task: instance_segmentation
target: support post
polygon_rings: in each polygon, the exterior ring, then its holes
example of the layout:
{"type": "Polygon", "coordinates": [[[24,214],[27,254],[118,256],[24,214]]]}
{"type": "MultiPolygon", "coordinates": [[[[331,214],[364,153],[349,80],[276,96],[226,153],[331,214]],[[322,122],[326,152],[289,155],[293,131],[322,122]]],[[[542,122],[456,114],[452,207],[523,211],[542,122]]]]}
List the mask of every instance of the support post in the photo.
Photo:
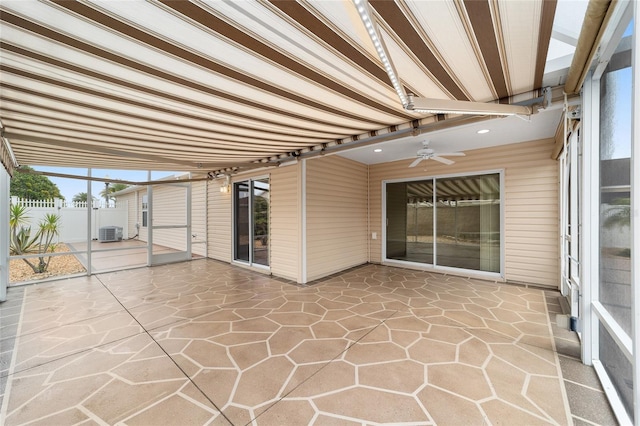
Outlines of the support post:
{"type": "Polygon", "coordinates": [[[10,245],[9,241],[10,227],[10,206],[9,202],[10,198],[10,176],[4,167],[0,167],[0,200],[3,200],[0,203],[0,302],[7,300],[7,289],[9,281],[9,261],[10,245]]]}

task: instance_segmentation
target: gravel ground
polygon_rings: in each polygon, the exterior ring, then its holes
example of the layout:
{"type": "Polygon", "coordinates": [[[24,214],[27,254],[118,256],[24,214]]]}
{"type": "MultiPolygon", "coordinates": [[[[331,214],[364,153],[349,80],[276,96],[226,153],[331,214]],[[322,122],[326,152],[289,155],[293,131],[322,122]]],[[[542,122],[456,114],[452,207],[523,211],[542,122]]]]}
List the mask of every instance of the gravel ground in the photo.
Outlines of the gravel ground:
{"type": "MultiPolygon", "coordinates": [[[[10,260],[9,269],[10,283],[42,279],[50,277],[72,274],[87,271],[73,254],[66,256],[60,256],[52,257],[47,272],[41,274],[37,274],[25,263],[23,259],[16,259],[10,260]]],[[[58,244],[53,252],[57,253],[70,251],[65,244],[58,244]]],[[[28,259],[33,263],[39,261],[36,257],[35,259],[28,259]]]]}

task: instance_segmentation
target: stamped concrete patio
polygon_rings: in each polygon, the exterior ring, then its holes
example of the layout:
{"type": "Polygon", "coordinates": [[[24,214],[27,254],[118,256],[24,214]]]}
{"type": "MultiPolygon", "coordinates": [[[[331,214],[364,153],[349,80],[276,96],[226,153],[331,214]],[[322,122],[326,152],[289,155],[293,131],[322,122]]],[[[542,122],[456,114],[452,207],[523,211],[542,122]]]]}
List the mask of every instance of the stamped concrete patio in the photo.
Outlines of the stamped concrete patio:
{"type": "Polygon", "coordinates": [[[184,263],[128,270],[11,289],[20,302],[1,306],[4,317],[15,316],[13,327],[8,321],[2,325],[4,394],[0,416],[5,425],[42,424],[220,425],[225,424],[304,425],[401,423],[406,424],[572,424],[572,417],[555,347],[543,290],[374,265],[358,267],[309,286],[299,286],[216,261],[205,259],[184,263]]]}

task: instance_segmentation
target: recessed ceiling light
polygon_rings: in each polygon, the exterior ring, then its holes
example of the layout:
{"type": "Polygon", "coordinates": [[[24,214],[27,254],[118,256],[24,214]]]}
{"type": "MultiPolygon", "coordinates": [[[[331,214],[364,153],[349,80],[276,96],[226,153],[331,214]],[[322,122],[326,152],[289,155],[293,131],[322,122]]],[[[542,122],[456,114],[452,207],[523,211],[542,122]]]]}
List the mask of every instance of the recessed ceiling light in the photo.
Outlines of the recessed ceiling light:
{"type": "Polygon", "coordinates": [[[480,129],[482,130],[478,130],[477,133],[480,134],[485,134],[490,132],[490,130],[488,129],[480,129]]]}
{"type": "Polygon", "coordinates": [[[378,148],[373,150],[375,151],[374,152],[378,153],[383,151],[381,150],[383,149],[378,148]]]}

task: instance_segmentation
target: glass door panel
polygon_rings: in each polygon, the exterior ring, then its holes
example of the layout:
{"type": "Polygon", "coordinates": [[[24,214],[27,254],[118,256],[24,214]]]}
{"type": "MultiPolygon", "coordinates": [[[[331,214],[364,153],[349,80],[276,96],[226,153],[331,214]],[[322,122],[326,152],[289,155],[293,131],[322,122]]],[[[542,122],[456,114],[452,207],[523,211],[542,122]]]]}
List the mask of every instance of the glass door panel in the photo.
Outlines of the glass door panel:
{"type": "Polygon", "coordinates": [[[436,265],[491,272],[500,272],[500,243],[501,239],[500,222],[500,179],[498,174],[476,176],[436,179],[436,234],[436,265]]]}
{"type": "Polygon", "coordinates": [[[617,69],[613,67],[617,62],[613,60],[620,54],[614,55],[607,69],[614,68],[601,77],[601,93],[600,168],[600,252],[601,256],[600,273],[600,300],[628,335],[631,335],[631,235],[630,231],[631,219],[630,211],[631,155],[631,109],[625,106],[631,104],[631,52],[626,50],[626,55],[617,59],[622,60],[625,56],[628,67],[617,69]]]}
{"type": "Polygon", "coordinates": [[[250,199],[249,194],[249,182],[234,183],[235,222],[235,260],[250,262],[250,224],[249,203],[250,199]]]}
{"type": "Polygon", "coordinates": [[[234,260],[256,265],[269,266],[269,222],[270,188],[269,177],[234,183],[234,260]]]}
{"type": "Polygon", "coordinates": [[[253,198],[252,196],[253,206],[253,236],[252,240],[253,246],[253,255],[252,262],[267,266],[269,265],[269,198],[270,191],[269,178],[257,180],[252,182],[253,198]]]}
{"type": "Polygon", "coordinates": [[[634,334],[634,326],[632,304],[634,297],[632,277],[632,214],[631,209],[632,175],[635,171],[632,167],[633,96],[633,77],[631,41],[633,20],[627,28],[615,52],[610,59],[600,80],[599,119],[600,123],[599,138],[599,170],[600,174],[599,191],[599,266],[598,301],[606,311],[606,316],[599,312],[599,359],[632,420],[635,415],[633,397],[635,383],[633,379],[634,369],[631,361],[633,357],[633,344],[634,334]]]}
{"type": "Polygon", "coordinates": [[[412,182],[407,184],[407,253],[406,260],[428,264],[434,264],[433,254],[434,252],[433,241],[434,232],[433,221],[434,210],[433,207],[433,180],[427,180],[425,181],[412,182]]]}
{"type": "Polygon", "coordinates": [[[407,183],[387,183],[386,206],[386,257],[390,259],[405,260],[407,255],[407,183]]]}

